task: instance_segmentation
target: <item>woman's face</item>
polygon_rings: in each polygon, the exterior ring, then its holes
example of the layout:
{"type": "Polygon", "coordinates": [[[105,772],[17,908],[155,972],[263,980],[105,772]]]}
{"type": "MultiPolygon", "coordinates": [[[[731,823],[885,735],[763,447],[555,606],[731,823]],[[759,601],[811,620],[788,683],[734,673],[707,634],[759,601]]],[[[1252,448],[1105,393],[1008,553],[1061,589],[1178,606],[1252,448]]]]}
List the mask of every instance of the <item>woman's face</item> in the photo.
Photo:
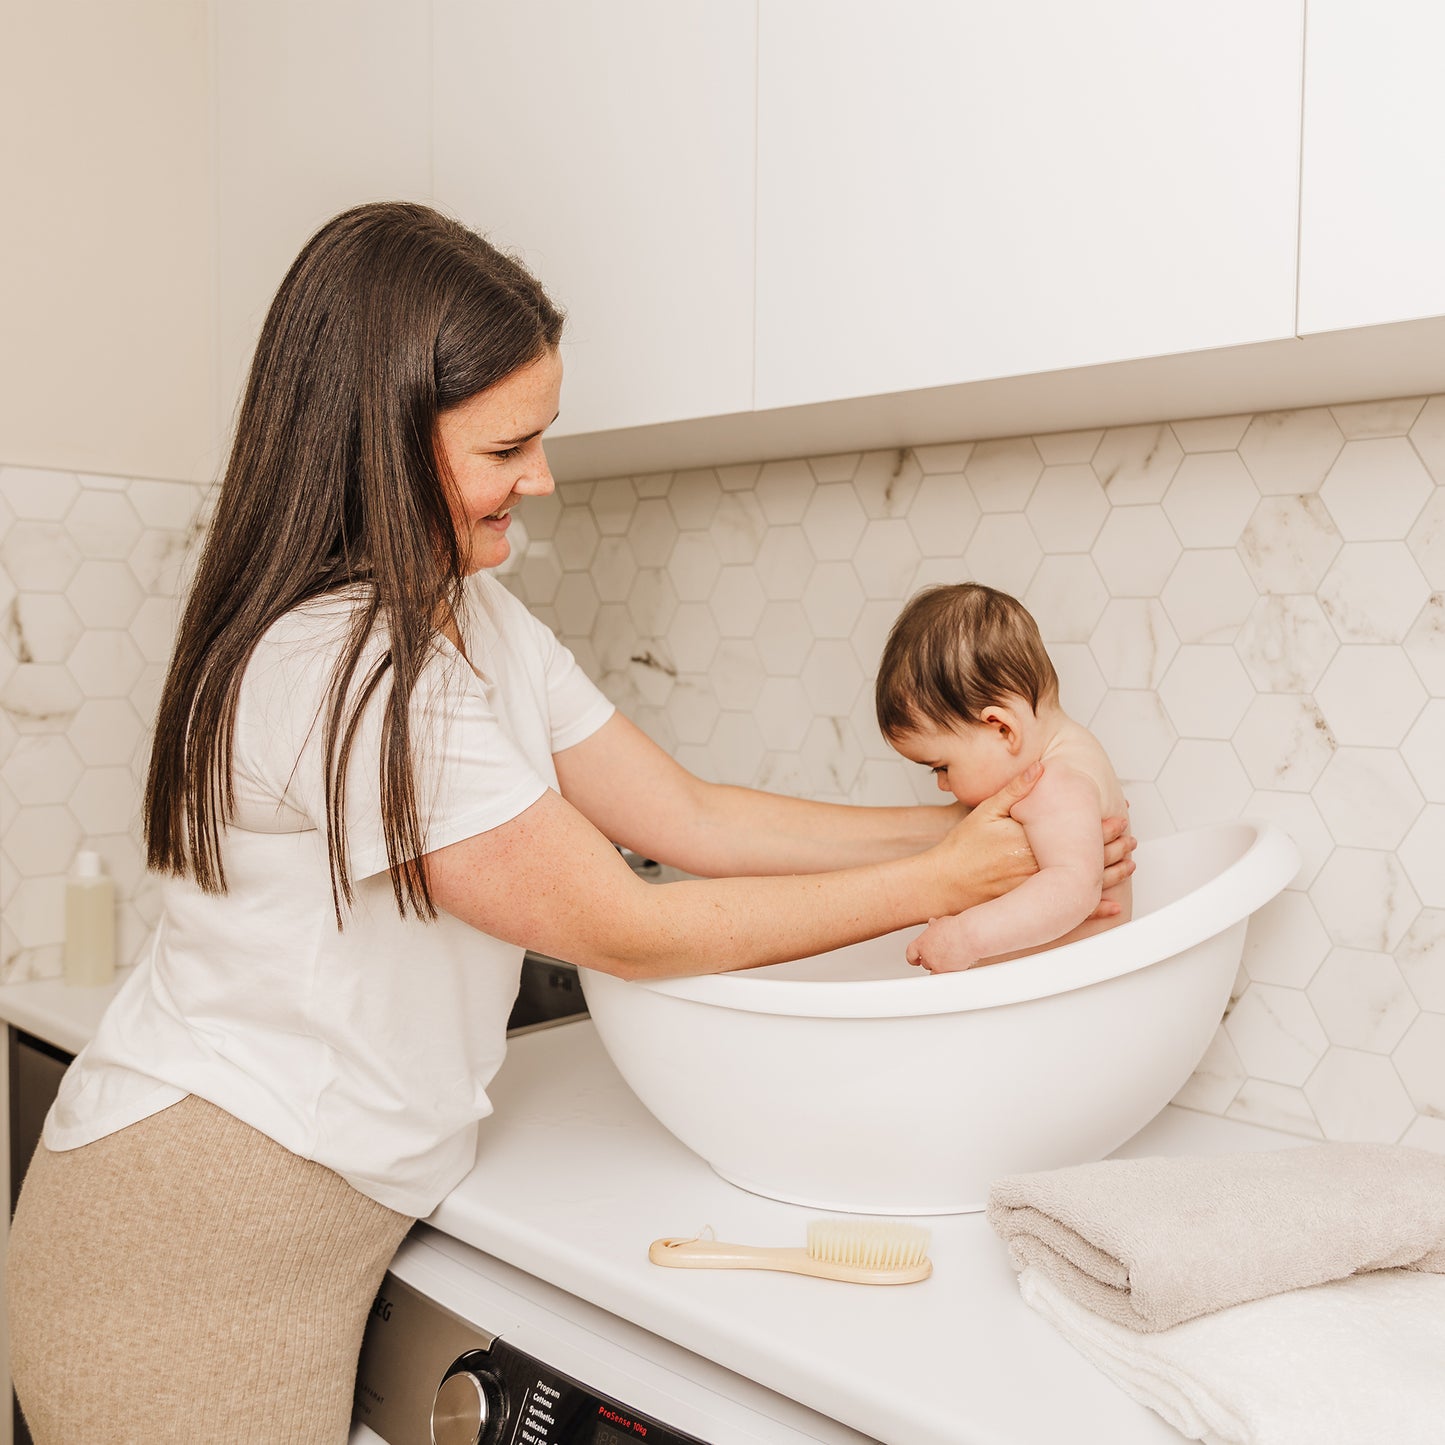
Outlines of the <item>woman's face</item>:
{"type": "Polygon", "coordinates": [[[542,434],[558,415],[562,370],[560,354],[549,350],[538,360],[438,415],[436,432],[439,460],[454,482],[453,515],[465,575],[502,564],[512,550],[507,535],[511,511],[525,496],[550,494],[554,484],[542,447],[542,434]]]}

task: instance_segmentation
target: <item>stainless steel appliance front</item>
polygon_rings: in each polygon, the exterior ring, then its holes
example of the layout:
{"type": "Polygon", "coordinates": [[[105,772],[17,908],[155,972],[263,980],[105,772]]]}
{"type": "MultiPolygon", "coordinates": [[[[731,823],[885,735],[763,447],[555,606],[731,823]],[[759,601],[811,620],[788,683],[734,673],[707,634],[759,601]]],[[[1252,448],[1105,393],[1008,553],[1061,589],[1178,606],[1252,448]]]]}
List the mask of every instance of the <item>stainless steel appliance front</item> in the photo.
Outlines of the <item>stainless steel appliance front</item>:
{"type": "Polygon", "coordinates": [[[369,1320],[358,1373],[350,1445],[683,1445],[877,1445],[863,1436],[799,1404],[423,1223],[414,1228],[393,1260],[369,1320]]]}

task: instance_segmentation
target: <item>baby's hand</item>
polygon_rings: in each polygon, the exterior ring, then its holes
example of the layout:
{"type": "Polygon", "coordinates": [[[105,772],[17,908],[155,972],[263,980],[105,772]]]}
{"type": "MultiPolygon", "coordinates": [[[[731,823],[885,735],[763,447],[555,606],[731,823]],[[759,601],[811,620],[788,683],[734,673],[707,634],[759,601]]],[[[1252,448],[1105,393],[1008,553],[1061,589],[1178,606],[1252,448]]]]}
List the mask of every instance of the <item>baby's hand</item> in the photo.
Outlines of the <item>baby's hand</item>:
{"type": "Polygon", "coordinates": [[[928,926],[908,947],[906,955],[908,963],[922,967],[931,973],[961,971],[974,967],[979,961],[979,953],[969,937],[970,932],[961,914],[949,917],[930,919],[928,926]]]}

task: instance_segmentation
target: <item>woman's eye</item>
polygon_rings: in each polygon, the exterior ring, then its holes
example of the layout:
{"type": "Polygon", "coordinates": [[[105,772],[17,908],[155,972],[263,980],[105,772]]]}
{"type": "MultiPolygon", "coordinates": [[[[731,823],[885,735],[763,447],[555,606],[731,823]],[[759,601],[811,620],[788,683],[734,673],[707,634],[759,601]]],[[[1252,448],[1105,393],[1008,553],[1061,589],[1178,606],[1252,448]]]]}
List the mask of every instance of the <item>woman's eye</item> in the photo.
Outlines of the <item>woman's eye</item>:
{"type": "Polygon", "coordinates": [[[504,450],[491,453],[494,459],[501,461],[507,460],[515,457],[521,453],[522,446],[515,446],[504,450]]]}

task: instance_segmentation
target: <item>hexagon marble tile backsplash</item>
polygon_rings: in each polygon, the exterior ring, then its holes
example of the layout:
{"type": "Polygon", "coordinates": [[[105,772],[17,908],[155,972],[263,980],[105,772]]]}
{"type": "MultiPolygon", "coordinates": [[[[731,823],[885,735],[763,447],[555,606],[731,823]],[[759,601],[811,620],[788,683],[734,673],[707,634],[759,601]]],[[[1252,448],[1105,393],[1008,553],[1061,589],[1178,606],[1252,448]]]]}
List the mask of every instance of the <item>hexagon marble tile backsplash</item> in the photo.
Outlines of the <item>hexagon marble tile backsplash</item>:
{"type": "MultiPolygon", "coordinates": [[[[1064,706],[1104,741],[1125,781],[1139,837],[1247,813],[1275,818],[1298,841],[1304,861],[1290,888],[1253,919],[1229,1014],[1179,1103],[1320,1138],[1404,1141],[1445,1151],[1445,396],[805,459],[567,484],[519,510],[504,581],[557,632],[620,707],[687,766],[712,779],[858,803],[936,800],[931,778],[883,745],[872,716],[871,680],[888,627],[910,593],[929,582],[975,578],[1020,595],[1036,615],[1061,676],[1064,706]]],[[[178,484],[0,468],[0,707],[4,976],[14,978],[58,972],[62,875],[83,837],[103,851],[122,892],[122,948],[135,957],[156,909],[138,849],[138,779],[202,489],[178,484]]]]}
{"type": "Polygon", "coordinates": [[[140,844],[139,799],[153,718],[174,634],[177,593],[185,560],[197,537],[202,488],[184,483],[0,467],[0,891],[0,975],[8,980],[60,974],[64,877],[81,842],[101,852],[119,900],[118,947],[125,962],[136,958],[156,917],[156,885],[145,877],[140,844]]]}

